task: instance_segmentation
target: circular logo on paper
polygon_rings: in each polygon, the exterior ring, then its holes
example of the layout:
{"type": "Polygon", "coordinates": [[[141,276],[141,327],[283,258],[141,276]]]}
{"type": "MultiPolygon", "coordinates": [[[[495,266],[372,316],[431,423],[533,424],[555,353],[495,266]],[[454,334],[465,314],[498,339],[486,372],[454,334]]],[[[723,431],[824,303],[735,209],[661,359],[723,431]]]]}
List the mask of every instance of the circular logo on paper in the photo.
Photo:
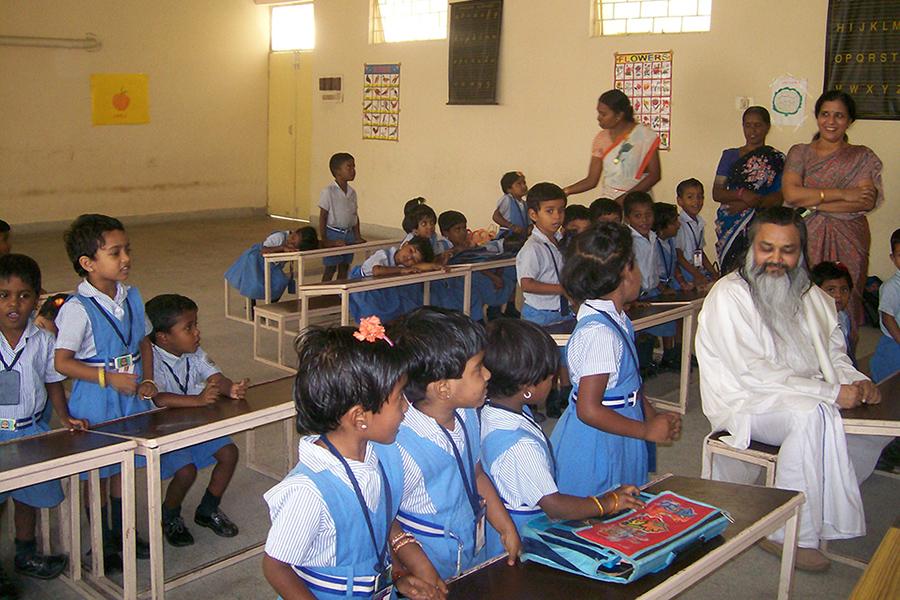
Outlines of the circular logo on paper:
{"type": "Polygon", "coordinates": [[[775,112],[785,116],[791,116],[797,114],[801,110],[803,103],[803,94],[798,90],[791,87],[783,87],[774,92],[772,102],[772,107],[775,112]]]}

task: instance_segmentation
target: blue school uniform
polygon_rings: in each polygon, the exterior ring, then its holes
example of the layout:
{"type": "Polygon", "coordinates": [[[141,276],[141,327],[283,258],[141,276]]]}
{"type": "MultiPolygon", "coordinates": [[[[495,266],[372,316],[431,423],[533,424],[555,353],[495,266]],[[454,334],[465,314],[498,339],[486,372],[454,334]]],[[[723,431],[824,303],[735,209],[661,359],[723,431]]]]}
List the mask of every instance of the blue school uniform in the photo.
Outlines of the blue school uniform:
{"type": "MultiPolygon", "coordinates": [[[[305,477],[316,487],[334,524],[334,566],[291,565],[295,573],[315,597],[321,600],[347,598],[371,598],[375,590],[376,565],[379,561],[375,548],[377,544],[379,554],[386,549],[384,561],[390,563],[390,551],[387,547],[391,526],[398,511],[403,491],[403,470],[395,447],[372,444],[382,483],[382,492],[374,512],[353,488],[328,469],[313,468],[301,461],[291,471],[282,483],[289,483],[292,478],[305,477]],[[365,519],[360,512],[364,504],[376,539],[374,544],[365,519]]],[[[291,535],[284,532],[270,532],[266,548],[268,553],[276,548],[272,557],[278,560],[282,551],[289,551],[284,542],[291,535]]],[[[270,493],[265,496],[270,503],[277,498],[270,493]]],[[[396,598],[396,592],[391,597],[396,598]]]]}
{"type": "MultiPolygon", "coordinates": [[[[366,317],[374,315],[379,317],[381,321],[386,323],[410,311],[423,304],[423,288],[421,283],[355,293],[350,295],[350,313],[357,322],[366,317]]],[[[351,279],[372,276],[374,266],[396,267],[395,255],[398,249],[393,247],[374,252],[362,265],[352,268],[350,275],[351,279]]]]}
{"type": "MultiPolygon", "coordinates": [[[[544,496],[558,492],[555,482],[556,468],[550,442],[538,424],[534,420],[528,407],[523,407],[523,415],[502,407],[493,405],[487,402],[481,412],[482,442],[481,443],[483,462],[486,472],[493,482],[520,535],[525,525],[532,519],[545,515],[538,503],[544,496]],[[503,473],[502,466],[508,467],[515,463],[515,473],[503,473]],[[498,464],[505,458],[505,465],[498,464]],[[523,483],[530,489],[525,491],[523,483]],[[506,455],[512,449],[513,455],[506,455]],[[518,426],[507,428],[514,424],[518,426]]],[[[489,558],[506,552],[498,532],[488,523],[485,551],[489,558]]]]}
{"type": "MultiPolygon", "coordinates": [[[[498,200],[497,208],[505,219],[514,225],[526,229],[532,224],[527,213],[527,207],[524,200],[518,200],[508,193],[507,193],[498,200]]],[[[511,233],[510,229],[502,227],[499,232],[499,237],[505,237],[511,233]]]]}
{"type": "MultiPolygon", "coordinates": [[[[325,239],[331,241],[343,241],[349,244],[357,242],[355,228],[359,224],[358,216],[358,203],[356,191],[347,183],[345,193],[335,181],[333,181],[320,192],[319,208],[328,211],[328,217],[325,232],[325,239]]],[[[323,263],[326,267],[352,263],[353,252],[347,254],[323,258],[323,263]]]]}
{"type": "Polygon", "coordinates": [[[873,381],[877,383],[885,379],[894,373],[900,370],[900,344],[892,337],[890,332],[884,324],[881,313],[884,313],[894,318],[896,322],[900,323],[900,269],[893,276],[881,285],[879,292],[879,304],[878,311],[879,324],[882,335],[878,343],[874,354],[870,360],[870,367],[873,381]]]}
{"type": "MultiPolygon", "coordinates": [[[[184,395],[198,395],[204,390],[208,378],[221,372],[200,347],[195,352],[175,356],[153,343],[154,365],[154,379],[160,392],[184,395]]],[[[199,470],[216,463],[215,453],[223,447],[235,443],[228,435],[198,444],[180,450],[190,455],[190,460],[199,470]]]]}
{"type": "MultiPolygon", "coordinates": [[[[454,441],[454,452],[450,453],[407,423],[410,413],[416,409],[411,406],[399,431],[395,444],[401,448],[401,461],[410,461],[421,473],[425,489],[409,492],[406,480],[410,473],[404,475],[404,501],[397,516],[397,521],[404,530],[415,535],[440,576],[445,579],[483,562],[487,557],[484,547],[476,550],[476,522],[484,519],[483,500],[477,491],[475,468],[480,459],[480,430],[475,409],[456,410],[456,420],[465,438],[464,449],[458,448],[454,441]],[[420,496],[424,491],[436,512],[426,512],[420,507],[414,507],[407,496],[420,496]],[[464,412],[465,419],[459,415],[464,412]]],[[[431,419],[420,412],[419,417],[431,419]]],[[[452,435],[446,430],[442,430],[448,436],[452,435]]]]}
{"type": "MultiPolygon", "coordinates": [[[[42,415],[49,403],[45,384],[61,382],[66,378],[54,370],[54,335],[36,327],[30,318],[15,348],[11,347],[5,336],[0,335],[0,412],[0,443],[47,432],[51,429],[42,421],[42,415]]],[[[0,493],[0,505],[10,496],[17,502],[36,508],[49,508],[59,505],[64,497],[59,480],[55,480],[0,493]]]]}
{"type": "MultiPolygon", "coordinates": [[[[647,481],[648,469],[648,449],[645,440],[616,435],[597,429],[581,421],[577,416],[578,384],[573,378],[573,388],[569,404],[553,431],[551,438],[558,467],[558,484],[560,492],[580,496],[598,495],[624,484],[641,485],[647,481]]],[[[614,334],[623,346],[618,366],[616,384],[604,391],[603,405],[630,419],[643,421],[642,394],[633,327],[627,316],[622,316],[625,327],[617,320],[617,316],[609,313],[610,306],[602,306],[596,301],[587,301],[580,310],[578,322],[567,346],[567,353],[572,361],[574,344],[588,343],[577,334],[590,324],[598,324],[614,334]]],[[[570,369],[577,371],[577,367],[570,362],[570,369]]],[[[588,330],[584,336],[593,335],[588,330]]]]}
{"type": "MultiPolygon", "coordinates": [[[[124,319],[120,320],[103,308],[98,300],[80,293],[73,296],[84,308],[89,319],[96,353],[93,357],[79,358],[80,361],[94,367],[102,367],[111,372],[117,372],[116,360],[130,356],[138,382],[143,379],[143,362],[140,350],[140,342],[145,336],[145,319],[144,306],[137,288],[129,287],[124,306],[124,319]]],[[[98,383],[75,379],[68,403],[69,414],[73,417],[86,420],[92,425],[147,411],[153,407],[149,401],[117,391],[111,385],[101,389],[98,383]]],[[[190,462],[187,452],[175,451],[162,455],[160,462],[162,479],[171,478],[176,471],[190,462]]],[[[118,473],[121,468],[117,465],[100,468],[101,479],[118,473]]],[[[142,468],[146,463],[144,457],[135,456],[135,465],[142,468]]],[[[81,478],[87,479],[87,472],[81,478]]]]}
{"type": "MultiPolygon", "coordinates": [[[[490,279],[483,272],[477,271],[472,273],[471,282],[470,314],[475,321],[483,318],[483,306],[501,306],[508,302],[515,288],[516,282],[516,273],[515,268],[505,268],[501,270],[503,286],[498,290],[490,279]]],[[[431,282],[432,295],[431,302],[435,306],[462,311],[462,301],[464,293],[464,279],[460,277],[431,282]]],[[[440,253],[448,252],[454,245],[448,240],[442,238],[439,242],[440,253]]],[[[502,240],[489,242],[486,246],[500,254],[502,250],[502,240]]]]}
{"type": "MultiPolygon", "coordinates": [[[[564,261],[557,244],[562,239],[562,234],[557,232],[553,235],[557,243],[553,242],[536,226],[516,256],[516,271],[518,279],[530,278],[542,283],[559,284],[564,261]]],[[[564,295],[540,294],[523,291],[524,304],[521,314],[522,318],[543,326],[559,322],[572,318],[568,301],[564,295]]]]}
{"type": "MultiPolygon", "coordinates": [[[[629,225],[632,237],[635,259],[641,271],[642,282],[640,300],[651,301],[662,295],[659,289],[660,279],[660,264],[663,258],[658,243],[658,238],[655,232],[649,231],[649,237],[645,237],[629,225]]],[[[670,337],[676,335],[676,323],[673,321],[642,330],[642,332],[651,335],[662,337],[670,337]]]]}
{"type": "MultiPolygon", "coordinates": [[[[699,214],[695,220],[682,210],[679,214],[680,227],[675,239],[675,246],[681,250],[685,259],[690,262],[702,272],[708,280],[712,277],[706,270],[702,262],[705,243],[705,222],[699,214]]],[[[687,282],[693,281],[694,277],[688,270],[679,265],[678,267],[687,282]]]]}
{"type": "Polygon", "coordinates": [[[660,261],[659,278],[660,282],[674,290],[681,290],[680,285],[675,276],[675,270],[677,267],[677,255],[674,237],[663,240],[657,237],[656,245],[659,253],[660,261]]]}
{"type": "MultiPolygon", "coordinates": [[[[241,295],[247,298],[258,300],[265,298],[264,261],[262,251],[263,247],[273,247],[283,245],[290,231],[274,232],[262,243],[255,244],[241,254],[225,273],[225,278],[232,287],[239,291],[241,295]],[[280,243],[266,243],[278,236],[280,243]]],[[[294,291],[294,280],[284,273],[284,263],[270,263],[269,267],[270,279],[270,295],[275,302],[283,295],[286,290],[294,291]]]]}

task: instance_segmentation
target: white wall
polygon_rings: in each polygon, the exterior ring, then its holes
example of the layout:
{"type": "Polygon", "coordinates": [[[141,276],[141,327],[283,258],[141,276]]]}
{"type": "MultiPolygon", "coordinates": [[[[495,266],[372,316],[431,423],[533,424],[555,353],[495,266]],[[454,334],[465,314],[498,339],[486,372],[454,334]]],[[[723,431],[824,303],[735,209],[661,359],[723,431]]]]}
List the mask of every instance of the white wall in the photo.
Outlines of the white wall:
{"type": "MultiPolygon", "coordinates": [[[[466,212],[472,226],[487,225],[500,192],[499,179],[503,171],[524,170],[530,184],[546,179],[564,185],[583,177],[588,165],[590,143],[597,130],[594,108],[599,94],[612,86],[613,52],[674,50],[672,151],[662,153],[663,179],[655,188],[656,199],[673,201],[677,182],[695,175],[710,187],[721,150],[744,143],[734,96],[748,96],[765,105],[771,80],[785,73],[808,79],[812,103],[822,87],[827,0],[777,1],[714,0],[711,33],[597,38],[588,37],[589,0],[506,0],[504,7],[498,106],[447,106],[447,40],[375,45],[367,43],[368,0],[322,0],[316,3],[317,35],[314,75],[345,75],[345,102],[337,106],[313,102],[312,197],[330,180],[326,161],[333,152],[347,150],[356,156],[362,222],[399,226],[404,200],[423,194],[438,212],[452,208],[466,212]],[[363,63],[401,62],[400,142],[362,141],[361,108],[363,63]]],[[[894,271],[887,258],[889,234],[900,222],[896,190],[900,189],[899,121],[859,121],[850,131],[851,141],[871,146],[885,162],[886,204],[871,217],[873,233],[872,272],[886,277],[894,271]]],[[[798,131],[773,127],[768,142],[786,152],[793,143],[808,141],[816,129],[811,115],[798,131]]],[[[715,216],[711,196],[703,212],[709,223],[715,216]]],[[[587,193],[570,199],[586,205],[597,196],[587,193]]]]}
{"type": "Polygon", "coordinates": [[[16,225],[70,220],[81,213],[97,211],[126,216],[266,206],[266,161],[268,8],[255,6],[250,0],[86,0],[77,2],[52,0],[0,0],[0,35],[82,38],[87,31],[96,34],[103,44],[101,51],[0,47],[0,217],[16,225]],[[94,127],[91,123],[89,75],[104,72],[140,72],[149,74],[151,122],[146,125],[94,127]]]}

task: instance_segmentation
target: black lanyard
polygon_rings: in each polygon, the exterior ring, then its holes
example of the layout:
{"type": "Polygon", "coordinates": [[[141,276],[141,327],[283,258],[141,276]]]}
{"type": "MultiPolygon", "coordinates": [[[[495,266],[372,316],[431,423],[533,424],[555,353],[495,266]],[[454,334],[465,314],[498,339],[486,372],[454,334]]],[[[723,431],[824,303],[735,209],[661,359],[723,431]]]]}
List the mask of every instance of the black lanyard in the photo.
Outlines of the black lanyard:
{"type": "Polygon", "coordinates": [[[662,258],[666,276],[667,283],[671,278],[674,270],[674,255],[669,253],[669,260],[666,259],[667,254],[665,253],[663,245],[660,239],[661,238],[657,238],[657,243],[660,253],[661,258],[662,258]]]}
{"type": "Polygon", "coordinates": [[[127,338],[123,335],[116,321],[100,304],[93,296],[90,299],[96,307],[113,328],[117,336],[125,347],[126,351],[130,352],[131,348],[132,331],[131,324],[131,313],[130,304],[126,298],[124,305],[125,315],[125,323],[128,334],[127,338]]]}
{"type": "Polygon", "coordinates": [[[685,221],[691,233],[693,239],[695,243],[695,247],[693,251],[694,252],[701,248],[701,240],[702,236],[699,236],[695,233],[692,222],[689,220],[685,221]]]}
{"type": "Polygon", "coordinates": [[[460,452],[448,430],[439,423],[436,424],[445,436],[450,444],[464,485],[465,491],[471,506],[474,514],[477,516],[481,508],[480,498],[477,492],[477,488],[474,480],[475,474],[474,462],[471,449],[472,443],[469,438],[467,429],[464,422],[458,413],[454,410],[454,416],[456,420],[462,428],[466,444],[466,452],[472,477],[471,486],[461,457],[460,452]]]}
{"type": "Polygon", "coordinates": [[[387,566],[386,561],[388,542],[390,535],[390,528],[393,521],[392,513],[392,492],[384,469],[380,462],[378,464],[381,475],[384,490],[386,523],[385,539],[383,547],[379,549],[368,508],[357,480],[345,458],[341,455],[324,434],[320,438],[332,454],[341,462],[352,485],[367,525],[376,556],[376,573],[382,573],[387,566]]]}
{"type": "Polygon", "coordinates": [[[189,360],[190,359],[186,358],[186,370],[184,384],[181,383],[181,382],[175,373],[173,367],[169,365],[165,360],[160,361],[163,363],[170,373],[181,391],[183,395],[188,395],[188,390],[190,375],[190,365],[189,360]]]}
{"type": "Polygon", "coordinates": [[[639,368],[639,363],[631,336],[627,334],[619,324],[615,322],[609,314],[594,307],[589,304],[584,303],[590,308],[607,320],[623,338],[623,343],[628,349],[634,361],[636,368],[639,368]]]}
{"type": "Polygon", "coordinates": [[[550,457],[553,471],[554,480],[556,479],[557,471],[557,465],[553,450],[552,443],[546,434],[537,422],[526,412],[524,407],[521,413],[504,406],[487,401],[487,405],[493,408],[507,412],[517,416],[521,416],[538,431],[546,444],[548,453],[550,457]]]}
{"type": "Polygon", "coordinates": [[[22,347],[15,355],[11,363],[7,364],[0,352],[0,362],[3,366],[5,371],[11,371],[17,363],[21,357],[23,353],[26,348],[27,344],[29,338],[25,338],[25,342],[22,347]]]}
{"type": "MultiPolygon", "coordinates": [[[[548,249],[554,268],[555,273],[557,277],[557,283],[561,285],[560,271],[551,247],[548,243],[542,242],[544,246],[548,249]]],[[[569,303],[565,296],[561,295],[559,297],[560,305],[559,312],[564,316],[570,313],[569,303]]]]}

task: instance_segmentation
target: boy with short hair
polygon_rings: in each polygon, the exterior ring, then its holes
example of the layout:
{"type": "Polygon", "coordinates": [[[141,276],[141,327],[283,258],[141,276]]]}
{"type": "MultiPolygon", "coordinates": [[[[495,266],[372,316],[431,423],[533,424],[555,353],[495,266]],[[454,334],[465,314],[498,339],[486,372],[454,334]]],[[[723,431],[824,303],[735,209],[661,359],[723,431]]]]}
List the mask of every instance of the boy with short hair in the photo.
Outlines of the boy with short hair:
{"type": "Polygon", "coordinates": [[[11,226],[6,222],[0,219],[0,256],[1,256],[11,253],[11,242],[10,244],[11,226]]]}
{"type": "Polygon", "coordinates": [[[559,278],[563,264],[563,257],[558,246],[562,236],[559,230],[563,222],[567,200],[566,195],[560,187],[552,183],[542,182],[531,188],[527,197],[528,214],[534,225],[533,231],[519,252],[516,259],[517,276],[523,292],[524,302],[522,318],[544,325],[561,321],[571,317],[571,311],[559,278]]]}
{"type": "MultiPolygon", "coordinates": [[[[335,153],[330,159],[329,168],[335,180],[320,192],[319,204],[320,212],[318,229],[322,247],[334,247],[365,242],[360,233],[357,196],[356,192],[349,184],[356,176],[355,158],[347,152],[335,153]]],[[[353,255],[349,254],[322,258],[325,266],[322,281],[330,281],[337,271],[337,279],[346,279],[353,255]]]]}
{"type": "Polygon", "coordinates": [[[705,288],[718,277],[718,272],[704,251],[705,241],[704,232],[705,222],[700,215],[704,202],[704,189],[702,183],[693,177],[679,183],[676,189],[677,203],[682,210],[679,216],[680,228],[676,237],[676,246],[678,254],[678,262],[686,281],[692,281],[699,288],[705,288]]]}
{"type": "Polygon", "coordinates": [[[590,204],[589,210],[590,210],[592,223],[605,222],[623,223],[623,210],[621,205],[613,199],[605,198],[598,198],[590,204]]]}
{"type": "Polygon", "coordinates": [[[851,275],[845,266],[840,263],[823,261],[810,270],[810,275],[814,283],[835,300],[838,324],[844,337],[847,354],[856,368],[857,365],[854,350],[855,344],[852,338],[851,320],[847,308],[853,285],[851,275]]]}
{"type": "Polygon", "coordinates": [[[499,183],[504,194],[498,201],[497,206],[492,218],[501,228],[499,234],[502,238],[511,233],[526,235],[531,224],[528,216],[527,207],[524,197],[528,192],[528,188],[524,174],[518,171],[504,173],[499,183]]]}
{"type": "MultiPolygon", "coordinates": [[[[66,378],[54,369],[53,355],[55,340],[52,334],[36,327],[31,317],[37,303],[41,286],[41,274],[37,263],[27,255],[7,254],[0,257],[0,394],[0,443],[49,431],[49,427],[41,417],[51,401],[64,427],[83,430],[87,425],[84,421],[70,417],[66,407],[62,381],[66,378]]],[[[42,579],[55,579],[65,568],[69,559],[64,555],[43,555],[38,552],[35,537],[37,509],[56,507],[64,498],[58,479],[0,494],[0,505],[12,495],[15,512],[14,517],[15,571],[26,576],[42,579]]],[[[17,588],[0,567],[0,598],[18,598],[17,588]]]]}
{"type": "Polygon", "coordinates": [[[882,284],[879,294],[879,307],[880,327],[882,334],[870,363],[873,381],[880,382],[900,369],[900,229],[895,229],[890,238],[891,250],[890,256],[897,270],[892,277],[882,284]]]}
{"type": "Polygon", "coordinates": [[[586,206],[576,204],[566,206],[564,214],[563,227],[566,236],[572,237],[588,229],[591,225],[591,218],[590,211],[586,206]]]}
{"type": "MultiPolygon", "coordinates": [[[[220,395],[239,400],[245,397],[248,382],[247,378],[236,383],[225,376],[200,346],[200,330],[198,324],[198,307],[190,298],[176,294],[165,294],[152,298],[146,305],[146,314],[153,327],[150,337],[153,343],[154,363],[154,378],[160,390],[153,403],[169,408],[196,407],[214,404],[220,395]]],[[[223,495],[233,475],[238,459],[238,449],[229,437],[223,437],[185,448],[191,455],[193,463],[199,470],[215,463],[208,486],[195,512],[194,522],[210,529],[219,537],[235,537],[238,533],[238,528],[219,507],[223,495]]],[[[163,531],[168,542],[175,547],[191,545],[194,541],[181,516],[181,505],[189,489],[174,482],[168,487],[162,509],[163,531]]]]}
{"type": "Polygon", "coordinates": [[[653,206],[654,220],[653,230],[657,235],[657,248],[659,252],[660,263],[659,267],[660,283],[674,290],[688,290],[693,289],[693,284],[684,279],[677,265],[677,255],[675,239],[680,227],[679,214],[676,206],[668,203],[655,202],[653,206]]]}

